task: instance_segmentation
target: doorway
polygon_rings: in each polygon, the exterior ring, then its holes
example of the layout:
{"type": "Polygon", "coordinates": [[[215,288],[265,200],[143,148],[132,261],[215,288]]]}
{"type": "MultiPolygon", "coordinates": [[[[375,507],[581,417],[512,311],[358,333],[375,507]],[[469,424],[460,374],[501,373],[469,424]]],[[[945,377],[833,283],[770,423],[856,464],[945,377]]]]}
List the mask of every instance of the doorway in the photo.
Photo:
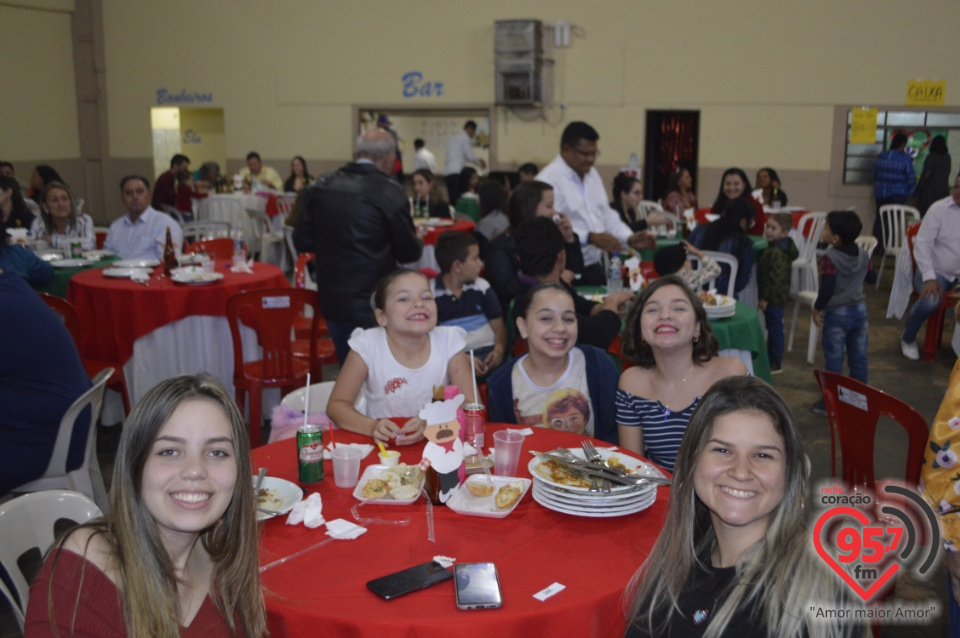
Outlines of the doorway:
{"type": "Polygon", "coordinates": [[[154,178],[169,169],[171,158],[180,152],[190,158],[191,166],[195,169],[207,162],[216,162],[223,172],[226,168],[225,136],[224,125],[224,110],[219,108],[197,108],[155,107],[151,110],[151,123],[153,146],[154,178]]]}
{"type": "Polygon", "coordinates": [[[660,201],[666,194],[670,174],[678,168],[685,168],[690,171],[693,181],[694,192],[696,192],[698,177],[697,173],[699,140],[699,111],[671,111],[647,111],[644,159],[644,198],[653,201],[660,201]]]}

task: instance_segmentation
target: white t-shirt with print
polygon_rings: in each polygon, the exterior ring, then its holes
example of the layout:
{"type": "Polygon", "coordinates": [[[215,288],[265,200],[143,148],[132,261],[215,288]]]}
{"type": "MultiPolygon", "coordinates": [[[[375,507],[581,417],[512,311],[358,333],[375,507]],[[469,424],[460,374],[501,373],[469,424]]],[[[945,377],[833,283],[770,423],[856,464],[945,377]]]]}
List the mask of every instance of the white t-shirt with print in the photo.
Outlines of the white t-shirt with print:
{"type": "Polygon", "coordinates": [[[574,432],[592,436],[594,431],[594,411],[591,403],[587,381],[584,354],[576,347],[568,355],[567,369],[555,383],[547,387],[538,386],[530,378],[524,368],[525,355],[514,365],[511,375],[511,380],[514,398],[514,411],[518,423],[574,432]],[[557,408],[557,401],[567,399],[565,408],[557,408]]]}
{"type": "Polygon", "coordinates": [[[450,382],[447,373],[449,360],[465,347],[464,332],[461,328],[437,326],[429,333],[430,357],[424,365],[416,369],[407,368],[396,361],[388,345],[386,331],[381,327],[366,329],[359,328],[353,332],[348,342],[351,349],[361,357],[368,368],[368,374],[361,390],[366,400],[366,415],[374,419],[396,417],[414,417],[432,398],[432,388],[436,385],[446,385],[450,382]]]}

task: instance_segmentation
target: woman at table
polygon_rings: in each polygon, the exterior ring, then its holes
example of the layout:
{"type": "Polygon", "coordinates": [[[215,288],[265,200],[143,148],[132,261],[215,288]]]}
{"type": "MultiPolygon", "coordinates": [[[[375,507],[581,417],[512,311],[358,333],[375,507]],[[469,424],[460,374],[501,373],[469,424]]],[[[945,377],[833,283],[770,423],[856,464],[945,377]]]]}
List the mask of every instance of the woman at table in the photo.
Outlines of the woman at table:
{"type": "Polygon", "coordinates": [[[540,217],[553,219],[563,235],[565,243],[566,263],[561,279],[571,284],[584,270],[582,251],[580,241],[566,215],[555,211],[553,187],[546,183],[534,180],[519,184],[510,197],[507,214],[510,225],[508,229],[492,240],[483,256],[486,272],[485,277],[494,289],[503,309],[507,309],[510,303],[520,292],[522,287],[518,277],[520,266],[515,243],[514,233],[521,223],[540,217]]]}
{"type": "Polygon", "coordinates": [[[578,327],[573,297],[567,289],[555,282],[537,285],[518,300],[514,309],[517,330],[528,346],[528,353],[495,371],[488,383],[489,418],[491,422],[512,423],[572,431],[616,444],[618,440],[614,407],[614,390],[617,372],[610,358],[604,351],[591,346],[577,345],[578,327]]]}
{"type": "Polygon", "coordinates": [[[945,139],[942,135],[938,135],[932,140],[914,194],[919,212],[922,217],[933,203],[948,196],[950,192],[950,183],[951,157],[948,152],[945,139]]]}
{"type": "Polygon", "coordinates": [[[685,210],[692,208],[697,209],[697,199],[693,189],[693,180],[691,172],[685,167],[680,166],[673,170],[668,177],[667,192],[663,199],[662,208],[682,218],[685,210]]]}
{"type": "Polygon", "coordinates": [[[75,199],[69,187],[59,182],[52,182],[43,189],[40,198],[41,217],[35,218],[31,230],[33,237],[47,241],[52,247],[69,251],[73,241],[80,240],[82,251],[96,249],[96,240],[93,219],[87,214],[78,214],[75,199]]]}
{"type": "Polygon", "coordinates": [[[650,554],[629,584],[628,637],[686,635],[754,637],[849,636],[866,635],[866,627],[838,619],[812,618],[811,604],[845,610],[856,604],[844,584],[810,548],[811,531],[805,526],[805,502],[809,489],[809,471],[801,434],[787,405],[772,387],[754,377],[731,377],[718,382],[710,388],[690,423],[678,455],[666,521],[650,554]]]}
{"type": "Polygon", "coordinates": [[[440,218],[450,218],[450,207],[438,185],[435,175],[428,169],[418,169],[413,174],[411,178],[413,206],[416,215],[440,218]]]}
{"type": "Polygon", "coordinates": [[[109,514],[73,530],[52,549],[31,588],[25,631],[27,635],[221,636],[226,635],[260,636],[266,633],[265,610],[258,573],[258,541],[247,429],[233,400],[215,378],[203,375],[168,378],[148,392],[134,408],[123,428],[112,483],[109,514]]]}
{"type": "MultiPolygon", "coordinates": [[[[729,202],[720,218],[706,225],[699,225],[689,237],[689,242],[702,250],[718,251],[732,255],[737,258],[738,266],[734,289],[737,294],[746,287],[752,274],[753,262],[753,243],[747,235],[747,230],[753,225],[756,212],[755,206],[742,197],[729,202]]],[[[723,267],[723,271],[716,281],[716,289],[723,291],[727,291],[730,275],[729,268],[723,267]]]]}
{"type": "Polygon", "coordinates": [[[739,359],[718,356],[718,342],[711,329],[702,302],[676,274],[654,280],[643,292],[628,316],[622,347],[623,354],[638,364],[621,374],[616,397],[616,415],[620,444],[623,448],[645,456],[671,471],[690,419],[701,398],[714,383],[722,378],[748,374],[744,364],[739,359]]]}
{"type": "Polygon", "coordinates": [[[756,184],[757,188],[762,190],[761,200],[761,204],[768,206],[775,207],[778,202],[780,206],[787,206],[787,195],[781,188],[781,183],[777,173],[773,168],[765,167],[758,170],[756,177],[756,184]]]}
{"type": "Polygon", "coordinates": [[[304,187],[309,185],[313,182],[315,178],[309,174],[306,162],[304,158],[300,156],[295,156],[291,161],[291,173],[284,183],[284,191],[296,193],[304,187]]]}
{"type": "Polygon", "coordinates": [[[32,285],[41,286],[53,281],[54,275],[53,267],[20,244],[11,244],[6,233],[0,240],[0,270],[7,271],[20,277],[32,285]]]}
{"type": "Polygon", "coordinates": [[[639,209],[639,205],[643,198],[642,180],[620,172],[614,179],[612,186],[613,196],[610,206],[617,211],[622,221],[630,227],[633,232],[643,231],[652,226],[664,226],[673,227],[674,223],[671,218],[656,211],[649,213],[645,219],[639,209]]]}
{"type": "Polygon", "coordinates": [[[0,174],[0,233],[6,236],[6,230],[21,228],[29,230],[36,218],[27,206],[23,197],[19,184],[15,178],[0,174]]]}
{"type": "Polygon", "coordinates": [[[504,185],[496,180],[484,179],[478,184],[478,192],[480,215],[480,219],[477,225],[475,233],[480,244],[480,253],[482,257],[485,253],[490,241],[510,229],[510,222],[507,213],[506,191],[504,185]]]}
{"type": "Polygon", "coordinates": [[[39,205],[40,203],[40,196],[44,188],[52,182],[66,183],[54,168],[48,165],[37,165],[31,176],[29,197],[39,205]]]}
{"type": "Polygon", "coordinates": [[[762,204],[752,198],[752,189],[748,177],[742,169],[736,168],[729,168],[722,175],[720,189],[711,210],[714,215],[722,215],[730,202],[740,199],[752,206],[755,211],[753,226],[747,229],[748,234],[762,235],[766,219],[762,204]]]}

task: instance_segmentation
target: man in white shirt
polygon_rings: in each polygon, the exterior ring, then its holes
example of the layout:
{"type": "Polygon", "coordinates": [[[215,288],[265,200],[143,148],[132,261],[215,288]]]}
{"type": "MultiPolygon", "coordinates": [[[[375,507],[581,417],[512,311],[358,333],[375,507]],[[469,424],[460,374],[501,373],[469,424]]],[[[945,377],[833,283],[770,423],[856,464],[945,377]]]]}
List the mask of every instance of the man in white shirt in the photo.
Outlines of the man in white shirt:
{"type": "Polygon", "coordinates": [[[260,155],[256,152],[250,152],[246,158],[247,167],[240,170],[239,173],[242,177],[250,177],[253,186],[253,190],[266,190],[282,192],[284,181],[276,170],[271,167],[263,165],[260,155]]]}
{"type": "Polygon", "coordinates": [[[607,194],[599,174],[594,165],[599,154],[597,143],[599,136],[596,130],[586,122],[571,122],[562,133],[560,154],[537,175],[537,180],[550,184],[554,190],[554,208],[568,215],[572,225],[581,242],[585,268],[581,281],[582,285],[604,285],[606,277],[600,262],[603,251],[617,253],[625,251],[628,245],[638,248],[656,247],[655,239],[646,232],[634,233],[620,218],[617,212],[609,206],[607,194]]]}
{"type": "Polygon", "coordinates": [[[920,359],[916,339],[920,327],[939,307],[944,291],[949,290],[960,281],[960,175],[957,175],[950,196],[934,203],[928,210],[914,239],[913,252],[915,263],[914,286],[919,296],[908,317],[901,340],[901,349],[904,356],[913,360],[920,359]]]}
{"type": "Polygon", "coordinates": [[[174,248],[179,252],[183,244],[182,228],[169,216],[150,207],[150,190],[148,180],[142,176],[130,175],[121,179],[120,188],[122,200],[128,214],[112,222],[103,248],[112,251],[124,259],[156,259],[162,261],[165,246],[167,229],[169,227],[174,248]]]}
{"type": "Polygon", "coordinates": [[[465,124],[463,130],[453,135],[447,139],[446,146],[444,177],[447,186],[450,204],[455,205],[460,196],[459,177],[461,171],[467,163],[477,164],[482,168],[486,168],[486,164],[482,159],[478,159],[473,152],[472,139],[477,129],[476,121],[468,120],[465,124]]]}
{"type": "Polygon", "coordinates": [[[438,168],[434,154],[425,147],[424,139],[418,138],[414,141],[414,145],[416,152],[414,170],[427,169],[436,175],[438,168]]]}

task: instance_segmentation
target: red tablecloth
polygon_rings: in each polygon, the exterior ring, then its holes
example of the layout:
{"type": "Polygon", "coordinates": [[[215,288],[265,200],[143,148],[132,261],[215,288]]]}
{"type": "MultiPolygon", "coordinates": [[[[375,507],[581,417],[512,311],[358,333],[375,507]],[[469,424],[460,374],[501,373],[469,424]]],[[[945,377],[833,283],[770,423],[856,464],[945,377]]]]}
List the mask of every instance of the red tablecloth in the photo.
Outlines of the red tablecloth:
{"type": "MultiPolygon", "coordinates": [[[[611,518],[582,518],[553,512],[536,503],[529,492],[508,518],[494,519],[460,515],[444,507],[434,507],[436,543],[428,542],[424,501],[406,506],[368,505],[359,510],[361,517],[411,518],[407,526],[369,524],[367,533],[353,541],[336,541],[262,573],[270,626],[273,636],[462,636],[620,636],[625,628],[620,599],[626,585],[655,542],[664,521],[670,490],[661,486],[654,506],[634,515],[611,518]],[[497,565],[504,601],[501,609],[465,613],[456,608],[452,580],[392,601],[384,601],[365,588],[366,581],[431,560],[436,554],[454,557],[459,563],[493,561],[497,565]],[[567,589],[541,603],[531,596],[557,581],[567,589]]],[[[324,540],[324,530],[285,525],[283,516],[262,524],[260,561],[263,566],[324,540]]],[[[267,466],[269,475],[297,482],[296,441],[286,440],[252,450],[253,468],[267,466]]],[[[350,509],[356,502],[350,489],[335,487],[331,462],[325,462],[325,481],[307,490],[321,492],[324,518],[353,520],[350,509]]],[[[524,443],[517,475],[528,478],[529,451],[579,446],[580,435],[538,428],[524,443]]],[[[415,463],[421,459],[422,445],[400,448],[402,462],[415,463]]],[[[342,442],[370,442],[367,438],[337,430],[335,436],[342,442]]],[[[378,460],[373,452],[361,463],[361,471],[378,460]]],[[[492,432],[506,426],[490,424],[485,439],[492,445],[492,432]]]]}
{"type": "Polygon", "coordinates": [[[424,245],[435,245],[439,237],[443,232],[450,231],[473,232],[477,226],[474,222],[466,220],[452,220],[454,223],[448,226],[440,226],[431,228],[424,238],[424,245]]]}
{"type": "Polygon", "coordinates": [[[175,284],[167,277],[158,278],[162,273],[162,267],[156,268],[148,286],[127,279],[107,278],[101,270],[91,270],[78,273],[71,278],[68,290],[68,299],[77,309],[83,331],[83,342],[80,349],[86,357],[109,361],[126,362],[131,358],[134,341],[160,327],[192,315],[225,316],[227,298],[242,291],[290,286],[280,268],[256,261],[253,274],[236,274],[229,272],[229,262],[220,262],[216,271],[225,274],[224,279],[211,285],[201,286],[175,284]]]}

